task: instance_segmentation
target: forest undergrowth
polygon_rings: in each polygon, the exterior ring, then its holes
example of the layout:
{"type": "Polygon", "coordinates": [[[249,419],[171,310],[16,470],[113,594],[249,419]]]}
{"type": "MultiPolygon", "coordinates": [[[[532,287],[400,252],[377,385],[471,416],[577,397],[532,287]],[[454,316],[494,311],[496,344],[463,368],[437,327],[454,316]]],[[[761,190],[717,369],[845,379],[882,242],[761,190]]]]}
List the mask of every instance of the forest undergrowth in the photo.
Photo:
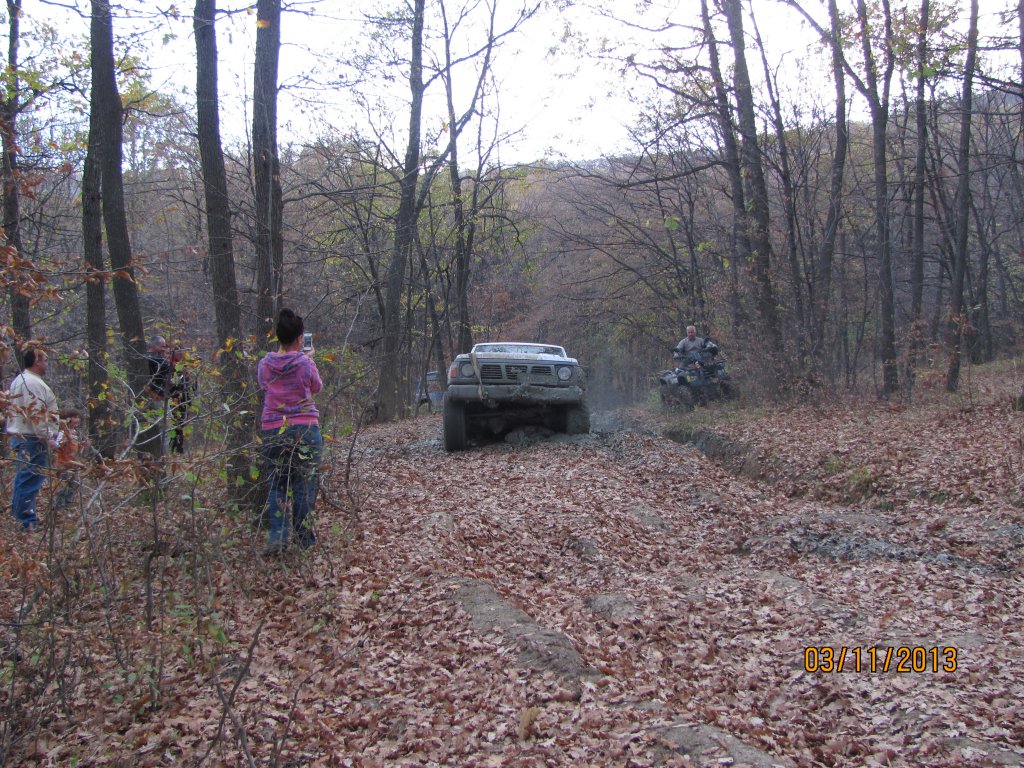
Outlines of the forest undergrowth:
{"type": "Polygon", "coordinates": [[[0,764],[37,766],[288,765],[1021,765],[1021,701],[1024,517],[1024,415],[1010,408],[1021,378],[1015,364],[974,368],[958,396],[921,377],[912,403],[850,398],[819,405],[756,406],[745,402],[680,414],[642,406],[598,416],[593,434],[574,438],[529,432],[450,456],[441,449],[439,417],[425,416],[365,430],[353,446],[341,440],[328,450],[317,512],[318,546],[267,560],[249,514],[230,512],[215,451],[195,449],[170,467],[162,493],[142,492],[129,464],[87,474],[75,505],[55,512],[44,490],[45,524],[39,533],[20,532],[6,514],[0,527],[0,764]],[[725,453],[666,438],[665,434],[712,432],[725,453]]]}

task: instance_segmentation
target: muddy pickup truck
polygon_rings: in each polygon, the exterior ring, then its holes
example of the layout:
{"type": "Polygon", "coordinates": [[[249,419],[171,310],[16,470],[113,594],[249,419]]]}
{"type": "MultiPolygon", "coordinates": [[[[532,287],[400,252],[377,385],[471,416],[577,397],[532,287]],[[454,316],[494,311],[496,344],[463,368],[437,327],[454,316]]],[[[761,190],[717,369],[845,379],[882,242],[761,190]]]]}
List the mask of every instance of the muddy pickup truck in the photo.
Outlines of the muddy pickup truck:
{"type": "Polygon", "coordinates": [[[472,438],[485,434],[499,435],[519,426],[534,425],[569,434],[582,434],[590,431],[590,416],[586,401],[586,374],[576,359],[568,357],[564,348],[556,345],[519,342],[488,342],[474,345],[471,351],[457,356],[448,370],[448,386],[443,403],[443,444],[447,452],[464,450],[472,438]]]}

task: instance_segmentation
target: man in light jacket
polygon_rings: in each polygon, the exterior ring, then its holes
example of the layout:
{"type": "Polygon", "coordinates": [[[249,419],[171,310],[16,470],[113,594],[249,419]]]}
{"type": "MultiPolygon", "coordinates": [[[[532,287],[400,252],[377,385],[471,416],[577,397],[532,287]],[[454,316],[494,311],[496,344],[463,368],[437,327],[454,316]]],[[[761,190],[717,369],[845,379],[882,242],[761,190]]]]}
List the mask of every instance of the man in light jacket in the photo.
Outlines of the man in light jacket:
{"type": "Polygon", "coordinates": [[[689,325],[686,329],[687,335],[677,345],[674,350],[674,357],[679,358],[685,358],[685,356],[693,352],[702,352],[709,348],[709,344],[714,347],[713,343],[709,342],[703,337],[697,336],[695,325],[689,325]]]}
{"type": "Polygon", "coordinates": [[[13,517],[28,531],[37,528],[36,500],[44,481],[44,474],[49,462],[50,449],[54,447],[58,429],[58,409],[55,395],[43,379],[47,369],[47,356],[43,350],[29,349],[24,356],[25,368],[12,382],[9,390],[10,410],[7,416],[7,431],[12,437],[12,445],[18,469],[14,478],[11,509],[13,517]]]}

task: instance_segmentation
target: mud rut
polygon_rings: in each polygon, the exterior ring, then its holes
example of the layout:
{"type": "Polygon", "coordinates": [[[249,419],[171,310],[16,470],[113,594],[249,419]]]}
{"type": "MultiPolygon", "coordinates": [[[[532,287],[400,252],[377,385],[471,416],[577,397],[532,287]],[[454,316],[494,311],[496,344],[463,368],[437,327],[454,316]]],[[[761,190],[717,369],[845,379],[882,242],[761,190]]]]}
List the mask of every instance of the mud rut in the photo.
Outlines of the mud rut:
{"type": "Polygon", "coordinates": [[[363,734],[348,741],[370,759],[389,761],[418,749],[438,764],[542,765],[572,763],[650,765],[966,764],[1022,765],[1013,736],[970,712],[989,712],[1003,700],[984,684],[986,671],[971,659],[998,647],[1021,659],[1020,621],[1007,621],[1005,612],[978,613],[978,601],[994,600],[1021,612],[1020,551],[1024,531],[992,529],[992,558],[962,557],[946,533],[929,530],[927,519],[896,528],[885,517],[783,497],[758,476],[756,461],[740,446],[695,445],[628,428],[604,413],[589,436],[568,438],[533,432],[452,456],[441,451],[437,419],[420,419],[401,434],[363,441],[358,480],[367,499],[365,539],[380,547],[359,567],[381,573],[381,630],[351,662],[375,679],[411,664],[422,667],[416,684],[377,682],[352,695],[363,734]],[[960,657],[957,672],[824,674],[804,670],[807,647],[956,647],[960,657]],[[426,642],[432,655],[410,651],[426,642]]]}

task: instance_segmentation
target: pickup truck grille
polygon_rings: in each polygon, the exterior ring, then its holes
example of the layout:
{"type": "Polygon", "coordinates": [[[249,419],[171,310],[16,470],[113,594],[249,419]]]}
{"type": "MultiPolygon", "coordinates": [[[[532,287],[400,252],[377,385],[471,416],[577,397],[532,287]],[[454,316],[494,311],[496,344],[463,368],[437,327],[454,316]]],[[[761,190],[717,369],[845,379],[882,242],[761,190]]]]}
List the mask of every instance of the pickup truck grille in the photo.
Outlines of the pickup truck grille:
{"type": "Polygon", "coordinates": [[[559,384],[555,376],[553,366],[548,364],[540,365],[534,365],[523,363],[481,363],[480,368],[481,380],[486,383],[516,383],[523,382],[537,384],[559,384]]]}

